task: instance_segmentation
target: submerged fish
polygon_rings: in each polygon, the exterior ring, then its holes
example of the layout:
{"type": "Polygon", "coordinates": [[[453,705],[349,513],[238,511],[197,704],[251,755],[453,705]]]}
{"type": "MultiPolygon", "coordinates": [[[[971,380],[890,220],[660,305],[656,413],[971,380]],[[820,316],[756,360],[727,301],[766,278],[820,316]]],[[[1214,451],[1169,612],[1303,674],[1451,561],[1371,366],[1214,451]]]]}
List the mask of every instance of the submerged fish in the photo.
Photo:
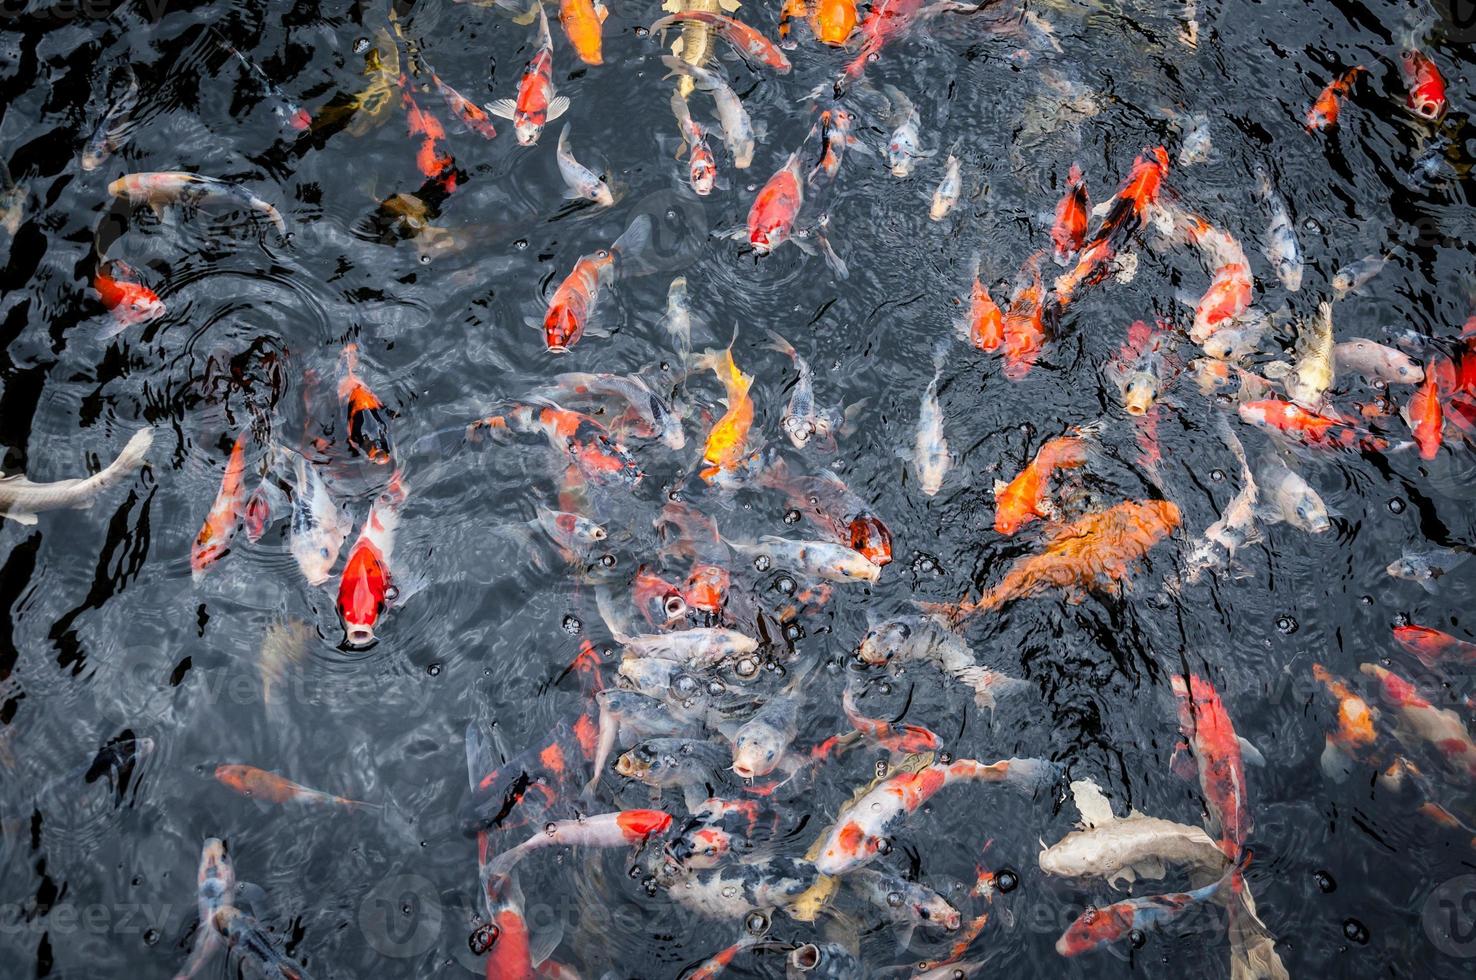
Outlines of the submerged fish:
{"type": "Polygon", "coordinates": [[[222,202],[245,208],[263,216],[282,234],[286,234],[285,220],[276,208],[239,185],[228,181],[195,173],[175,171],[132,173],[119,178],[108,185],[109,195],[137,204],[147,204],[157,210],[166,204],[175,203],[197,204],[204,202],[222,202]]]}
{"type": "Polygon", "coordinates": [[[35,483],[22,474],[0,477],[0,515],[24,525],[36,525],[40,512],[58,509],[88,507],[103,492],[124,480],[143,465],[153,441],[153,429],[142,429],[134,434],[111,463],[91,477],[61,480],[49,483],[35,483]]]}
{"type": "Polygon", "coordinates": [[[946,357],[946,345],[940,344],[934,354],[935,374],[922,395],[913,453],[913,462],[921,490],[925,496],[933,496],[938,493],[951,465],[951,458],[944,429],[944,414],[937,396],[937,390],[946,357]]]}

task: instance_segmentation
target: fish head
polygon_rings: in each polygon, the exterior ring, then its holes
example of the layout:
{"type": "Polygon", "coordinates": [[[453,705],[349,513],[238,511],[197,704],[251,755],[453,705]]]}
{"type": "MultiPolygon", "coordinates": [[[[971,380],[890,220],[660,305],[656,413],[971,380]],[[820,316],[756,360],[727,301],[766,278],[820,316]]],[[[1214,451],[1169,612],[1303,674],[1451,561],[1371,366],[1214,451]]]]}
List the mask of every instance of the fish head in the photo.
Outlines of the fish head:
{"type": "Polygon", "coordinates": [[[714,188],[716,179],[716,170],[715,163],[710,153],[694,151],[689,166],[689,177],[693,191],[700,196],[706,196],[711,193],[714,188]]]}
{"type": "Polygon", "coordinates": [[[666,850],[669,857],[689,870],[703,870],[716,867],[732,849],[732,840],[730,834],[720,828],[702,825],[696,826],[689,825],[677,839],[668,845],[666,850]]]}
{"type": "Polygon", "coordinates": [[[903,619],[896,619],[873,626],[863,638],[857,652],[858,659],[869,665],[885,664],[910,641],[913,633],[913,625],[903,619]]]}
{"type": "Polygon", "coordinates": [[[1133,373],[1125,380],[1122,391],[1124,409],[1130,416],[1139,417],[1146,415],[1156,401],[1157,391],[1156,379],[1148,372],[1133,373]]]}
{"type": "Polygon", "coordinates": [[[694,565],[687,581],[683,596],[688,606],[704,612],[717,612],[721,610],[726,600],[726,595],[730,582],[730,575],[727,569],[711,564],[694,565]]]}
{"type": "Polygon", "coordinates": [[[1056,943],[1056,951],[1064,957],[1072,957],[1116,941],[1132,930],[1131,914],[1124,919],[1116,905],[1104,909],[1088,908],[1066,930],[1056,943]]]}
{"type": "Polygon", "coordinates": [[[751,723],[742,727],[735,737],[732,754],[732,771],[741,778],[748,779],[767,775],[775,769],[784,754],[787,740],[781,732],[767,725],[751,723]]]}
{"type": "Polygon", "coordinates": [[[373,405],[358,406],[351,402],[348,421],[348,443],[352,449],[374,463],[383,465],[392,461],[393,455],[388,416],[376,399],[373,405]]]}
{"type": "MultiPolygon", "coordinates": [[[[815,35],[822,43],[833,46],[843,46],[849,38],[857,23],[857,14],[854,0],[818,0],[812,10],[812,27],[815,35]]],[[[848,114],[838,110],[835,116],[842,117],[848,114]]],[[[837,126],[842,125],[841,120],[837,117],[837,126]]]]}
{"type": "MultiPolygon", "coordinates": [[[[1325,505],[1316,494],[1309,492],[1300,495],[1294,502],[1293,511],[1297,526],[1312,533],[1323,533],[1331,528],[1331,521],[1325,505]]],[[[1404,565],[1406,561],[1402,559],[1390,565],[1389,575],[1399,575],[1392,570],[1395,564],[1404,565]]]]}
{"type": "Polygon", "coordinates": [[[312,585],[320,585],[327,581],[338,554],[338,549],[332,546],[333,535],[326,528],[316,528],[312,533],[304,535],[294,535],[292,539],[292,552],[306,580],[312,585]]]}
{"type": "Polygon", "coordinates": [[[123,299],[112,311],[115,318],[126,327],[150,322],[164,315],[166,311],[165,303],[148,287],[140,284],[127,283],[122,285],[123,299]]]}
{"type": "Polygon", "coordinates": [[[786,973],[789,978],[803,977],[821,980],[849,980],[866,974],[854,955],[837,943],[827,942],[822,944],[806,943],[795,948],[789,954],[786,973]]]}
{"type": "Polygon", "coordinates": [[[862,514],[853,519],[849,524],[850,546],[879,568],[892,562],[892,541],[890,531],[880,519],[870,514],[862,514]]]}
{"type": "Polygon", "coordinates": [[[649,746],[644,744],[635,747],[622,754],[617,760],[615,768],[621,776],[634,779],[643,779],[651,774],[656,764],[656,756],[649,746]]]}
{"type": "Polygon", "coordinates": [[[838,576],[847,580],[874,583],[879,579],[882,568],[860,553],[852,550],[839,556],[834,563],[833,570],[838,576]]]}
{"type": "Polygon", "coordinates": [[[543,124],[534,122],[524,117],[515,122],[514,129],[517,142],[520,146],[530,147],[536,145],[543,129],[543,124]]]}
{"type": "Polygon", "coordinates": [[[562,303],[556,303],[550,307],[545,317],[544,328],[547,352],[558,354],[567,353],[580,338],[584,330],[583,322],[574,309],[562,303]]]}
{"type": "Polygon", "coordinates": [[[389,572],[373,545],[361,539],[352,551],[342,574],[338,599],[338,608],[345,631],[345,641],[349,647],[363,648],[375,641],[375,625],[392,597],[389,572]]]}

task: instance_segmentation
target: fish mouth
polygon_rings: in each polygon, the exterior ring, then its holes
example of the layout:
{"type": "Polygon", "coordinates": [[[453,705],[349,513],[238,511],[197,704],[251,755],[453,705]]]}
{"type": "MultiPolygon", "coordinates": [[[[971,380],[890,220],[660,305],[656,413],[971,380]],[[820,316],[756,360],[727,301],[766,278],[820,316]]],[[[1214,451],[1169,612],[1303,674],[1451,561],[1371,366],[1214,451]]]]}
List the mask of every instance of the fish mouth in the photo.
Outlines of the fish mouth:
{"type": "Polygon", "coordinates": [[[373,643],[375,639],[373,627],[366,624],[349,624],[345,630],[345,640],[350,647],[359,648],[367,646],[373,643]]]}
{"type": "Polygon", "coordinates": [[[570,347],[560,344],[549,344],[546,349],[548,353],[558,355],[566,354],[570,352],[570,347]]]}
{"type": "Polygon", "coordinates": [[[801,972],[811,972],[819,966],[821,955],[819,948],[813,943],[807,943],[792,950],[788,958],[790,967],[801,972]]]}

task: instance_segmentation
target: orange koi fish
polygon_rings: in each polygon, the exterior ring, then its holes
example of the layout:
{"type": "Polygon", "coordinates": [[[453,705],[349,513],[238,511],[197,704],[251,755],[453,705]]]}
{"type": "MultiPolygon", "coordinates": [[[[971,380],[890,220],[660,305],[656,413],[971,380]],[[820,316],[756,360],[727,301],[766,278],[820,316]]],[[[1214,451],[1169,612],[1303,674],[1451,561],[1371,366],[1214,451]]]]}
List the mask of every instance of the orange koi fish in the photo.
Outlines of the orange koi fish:
{"type": "Polygon", "coordinates": [[[1086,236],[1089,208],[1089,201],[1086,183],[1079,166],[1073,164],[1069,170],[1067,190],[1057,206],[1051,236],[1055,251],[1054,256],[1058,265],[1066,266],[1081,248],[1086,236]]]}
{"type": "Polygon", "coordinates": [[[1138,230],[1152,205],[1156,203],[1169,167],[1169,158],[1165,147],[1157,146],[1146,150],[1138,156],[1122,186],[1110,201],[1107,212],[1095,232],[1081,245],[1075,267],[1055,281],[1056,302],[1063,307],[1074,299],[1078,289],[1096,284],[1106,277],[1111,262],[1138,230]]]}
{"type": "Polygon", "coordinates": [[[1410,682],[1377,664],[1365,663],[1360,665],[1361,672],[1379,682],[1381,695],[1387,704],[1397,709],[1403,722],[1416,736],[1428,742],[1440,752],[1449,768],[1469,780],[1476,779],[1476,745],[1456,711],[1436,707],[1419,693],[1410,682]]]}
{"type": "Polygon", "coordinates": [[[1043,252],[1038,252],[1025,262],[1001,324],[1005,361],[1004,374],[1007,379],[1017,381],[1026,376],[1035,364],[1046,340],[1044,324],[1044,291],[1040,269],[1043,252]]]}
{"type": "Polygon", "coordinates": [[[985,352],[995,351],[1004,343],[1004,314],[991,297],[987,288],[980,276],[980,261],[975,259],[968,314],[956,324],[958,333],[976,349],[985,352]]]}
{"type": "Polygon", "coordinates": [[[648,215],[639,215],[610,247],[581,257],[552,295],[542,324],[547,351],[556,354],[566,353],[590,330],[596,326],[595,315],[600,297],[618,275],[618,261],[635,257],[650,244],[651,221],[648,215]]]}
{"type": "Polygon", "coordinates": [[[487,417],[472,424],[470,432],[482,428],[543,435],[551,447],[564,454],[585,478],[602,486],[621,486],[633,489],[645,475],[631,454],[601,423],[591,416],[546,403],[535,405],[516,405],[503,415],[487,417]]]}
{"type": "Polygon", "coordinates": [[[936,751],[942,747],[942,739],[926,727],[871,718],[863,715],[856,704],[853,692],[849,684],[843,692],[842,706],[844,714],[851,725],[864,739],[878,746],[895,757],[924,752],[936,751]]]}
{"type": "Polygon", "coordinates": [[[488,113],[440,78],[438,74],[432,71],[431,80],[449,109],[468,128],[483,138],[489,140],[494,138],[496,134],[495,127],[488,113]]]}
{"type": "Polygon", "coordinates": [[[798,154],[792,154],[784,166],[771,177],[757,195],[748,213],[747,228],[749,242],[756,253],[762,255],[771,253],[792,236],[795,222],[804,200],[803,183],[798,154]]]}
{"type": "Polygon", "coordinates": [[[1317,413],[1282,399],[1268,398],[1241,403],[1238,409],[1241,419],[1249,424],[1280,432],[1310,446],[1341,446],[1347,448],[1356,447],[1376,451],[1386,448],[1385,441],[1353,426],[1343,418],[1317,413]]]}
{"type": "Polygon", "coordinates": [[[400,81],[402,100],[405,110],[410,135],[422,139],[416,159],[418,169],[427,178],[438,183],[449,193],[455,190],[457,182],[454,159],[443,147],[446,136],[445,129],[436,117],[422,109],[412,96],[408,80],[402,75],[400,81]]]}
{"type": "Polygon", "coordinates": [[[397,595],[393,594],[391,566],[395,533],[398,527],[400,511],[408,494],[398,470],[373,504],[342,571],[337,606],[345,631],[347,644],[352,647],[362,647],[374,642],[376,624],[388,605],[397,595]]]}
{"type": "Polygon", "coordinates": [[[1233,859],[1239,859],[1245,839],[1251,828],[1251,816],[1248,803],[1241,745],[1219,694],[1210,682],[1197,675],[1175,675],[1170,681],[1177,700],[1180,728],[1192,749],[1198,769],[1201,787],[1210,816],[1218,823],[1222,838],[1221,849],[1233,859]]]}
{"type": "Polygon", "coordinates": [[[1325,734],[1325,747],[1321,757],[1321,768],[1330,779],[1343,780],[1350,771],[1353,761],[1363,755],[1378,740],[1374,726],[1378,719],[1378,712],[1338,678],[1330,673],[1321,664],[1313,663],[1313,677],[1325,687],[1337,702],[1336,730],[1325,734]]]}
{"type": "MultiPolygon", "coordinates": [[[[517,142],[524,146],[535,146],[546,124],[557,119],[567,111],[570,102],[567,97],[557,95],[552,78],[553,64],[553,48],[546,15],[540,2],[538,7],[540,47],[526,66],[520,79],[516,100],[503,99],[490,102],[486,108],[491,114],[513,121],[517,142]]],[[[571,8],[587,8],[591,0],[564,0],[560,16],[568,32],[571,24],[565,18],[571,8]]],[[[596,22],[594,37],[595,64],[599,63],[599,26],[596,22]]]]}
{"type": "Polygon", "coordinates": [[[1402,53],[1400,63],[1401,73],[1408,90],[1407,106],[1417,116],[1431,122],[1437,121],[1447,112],[1446,85],[1438,66],[1426,55],[1415,48],[1402,53]]]}
{"type": "Polygon", "coordinates": [[[351,343],[346,345],[341,356],[338,395],[347,412],[347,443],[354,454],[363,456],[376,464],[386,464],[392,461],[393,450],[387,413],[382,402],[357,375],[358,355],[357,344],[351,343]]]}
{"type": "Polygon", "coordinates": [[[102,264],[95,274],[93,286],[103,304],[113,316],[114,326],[103,333],[104,339],[113,336],[131,326],[147,323],[164,315],[166,311],[165,305],[151,288],[141,282],[133,269],[121,261],[115,260],[102,264]]]}
{"type": "Polygon", "coordinates": [[[1357,66],[1349,69],[1329,83],[1320,94],[1307,113],[1305,126],[1308,132],[1322,130],[1338,123],[1341,106],[1340,99],[1349,91],[1359,75],[1367,71],[1363,66],[1357,66]]]}
{"type": "Polygon", "coordinates": [[[1000,607],[1012,601],[1036,595],[1051,589],[1067,589],[1076,594],[1085,589],[1101,589],[1126,579],[1132,564],[1146,555],[1154,545],[1168,536],[1180,524],[1181,514],[1172,502],[1161,500],[1127,501],[1050,529],[1044,551],[1015,561],[997,586],[985,591],[976,602],[965,600],[955,604],[923,604],[924,611],[944,615],[955,621],[1000,607]]]}
{"type": "Polygon", "coordinates": [[[1425,666],[1434,669],[1451,664],[1476,664],[1476,644],[1460,640],[1450,635],[1431,628],[1409,624],[1394,627],[1393,634],[1396,641],[1406,650],[1418,658],[1425,666]]]}
{"type": "Polygon", "coordinates": [[[778,30],[781,40],[788,38],[794,19],[808,19],[809,26],[816,39],[827,45],[844,46],[855,29],[857,22],[856,0],[785,0],[780,15],[778,30]]]}
{"type": "Polygon", "coordinates": [[[298,803],[319,805],[330,804],[352,807],[372,807],[376,805],[325,793],[302,786],[275,773],[246,764],[222,764],[215,767],[214,776],[218,781],[240,794],[262,801],[280,804],[298,803]]]}
{"type": "Polygon", "coordinates": [[[1444,416],[1438,379],[1435,371],[1431,369],[1423,383],[1411,397],[1403,413],[1406,422],[1412,433],[1421,458],[1427,460],[1435,459],[1443,442],[1444,430],[1444,416]]]}
{"type": "Polygon", "coordinates": [[[228,553],[230,543],[242,521],[244,509],[245,450],[250,432],[244,429],[234,443],[218,493],[201,529],[193,544],[191,555],[192,578],[198,583],[207,568],[228,553]]]}
{"type": "Polygon", "coordinates": [[[638,570],[632,584],[632,597],[639,612],[652,625],[665,625],[686,616],[688,605],[678,587],[642,565],[638,570]]]}
{"type": "Polygon", "coordinates": [[[1056,510],[1050,499],[1050,480],[1057,470],[1081,467],[1086,463],[1094,446],[1092,429],[1076,428],[1074,434],[1055,437],[1042,445],[1032,460],[1008,483],[996,481],[994,488],[996,507],[995,530],[1002,535],[1011,536],[1025,525],[1037,519],[1054,519],[1056,510]]]}
{"type": "Polygon", "coordinates": [[[698,369],[710,369],[724,386],[726,411],[710,430],[705,446],[700,477],[710,482],[723,473],[735,470],[746,460],[748,453],[747,443],[754,416],[754,405],[749,393],[754,378],[740,371],[733,358],[731,345],[722,352],[709,352],[697,361],[698,369]]]}
{"type": "Polygon", "coordinates": [[[602,25],[610,13],[602,0],[561,0],[559,20],[570,42],[581,60],[590,65],[602,65],[602,25]]]}
{"type": "Polygon", "coordinates": [[[711,564],[699,563],[693,565],[683,592],[683,598],[691,608],[708,613],[719,613],[726,601],[727,592],[730,584],[730,574],[726,568],[711,564]]]}

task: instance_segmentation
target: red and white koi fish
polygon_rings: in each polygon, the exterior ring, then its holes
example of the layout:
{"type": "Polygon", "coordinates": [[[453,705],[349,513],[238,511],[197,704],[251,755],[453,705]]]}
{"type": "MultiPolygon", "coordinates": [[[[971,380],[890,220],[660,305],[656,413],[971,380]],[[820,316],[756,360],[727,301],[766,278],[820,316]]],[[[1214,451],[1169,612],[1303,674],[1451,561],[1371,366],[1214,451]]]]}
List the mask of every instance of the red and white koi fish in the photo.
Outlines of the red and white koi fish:
{"type": "Polygon", "coordinates": [[[651,24],[649,30],[652,34],[666,30],[680,23],[692,22],[699,23],[714,29],[715,33],[730,44],[738,54],[751,62],[763,65],[780,74],[788,74],[792,67],[787,57],[781,49],[761,33],[746,23],[720,13],[696,10],[683,10],[664,17],[651,24]]]}
{"type": "Polygon", "coordinates": [[[245,450],[250,434],[248,430],[243,430],[234,443],[217,496],[193,544],[191,555],[192,576],[198,583],[207,568],[228,553],[230,543],[243,519],[245,498],[244,485],[245,463],[245,450]]]}
{"type": "Polygon", "coordinates": [[[1394,639],[1407,651],[1414,655],[1427,667],[1435,669],[1445,666],[1476,664],[1476,644],[1458,639],[1446,633],[1427,627],[1409,624],[1393,627],[1394,639]]]}
{"type": "Polygon", "coordinates": [[[1067,189],[1057,206],[1051,236],[1054,248],[1054,258],[1058,265],[1066,266],[1081,248],[1085,240],[1090,208],[1086,181],[1078,165],[1072,164],[1068,176],[1067,189]]]}
{"type": "Polygon", "coordinates": [[[555,846],[614,848],[630,846],[641,847],[653,838],[663,836],[671,826],[672,816],[664,811],[649,809],[636,809],[580,817],[575,819],[550,822],[522,843],[504,852],[491,862],[487,873],[495,876],[506,875],[529,854],[540,848],[555,846]]]}
{"type": "Polygon", "coordinates": [[[1156,202],[1169,169],[1169,157],[1165,147],[1157,146],[1146,150],[1136,159],[1129,174],[1117,192],[1106,204],[1106,213],[1097,228],[1080,247],[1075,266],[1054,283],[1056,303],[1063,308],[1076,298],[1079,290],[1097,283],[1106,277],[1113,261],[1141,226],[1150,209],[1156,202]]]}
{"type": "Polygon", "coordinates": [[[1476,780],[1476,747],[1467,728],[1455,711],[1436,707],[1418,692],[1412,683],[1377,664],[1365,663],[1360,666],[1361,672],[1379,682],[1381,694],[1386,704],[1397,710],[1401,719],[1414,735],[1429,743],[1438,750],[1449,768],[1469,781],[1476,780]]]}
{"type": "Polygon", "coordinates": [[[386,409],[380,399],[357,375],[358,349],[355,343],[346,344],[340,359],[338,391],[339,398],[346,411],[346,440],[351,451],[381,465],[390,463],[393,458],[393,447],[386,409]]]}
{"type": "Polygon", "coordinates": [[[651,220],[647,215],[639,215],[610,247],[581,257],[552,295],[542,323],[547,350],[551,353],[567,353],[592,327],[597,328],[596,314],[599,299],[618,274],[618,261],[636,256],[650,244],[651,220]]]}
{"type": "Polygon", "coordinates": [[[395,534],[399,524],[400,512],[408,494],[400,473],[396,471],[369,511],[358,538],[352,547],[341,576],[337,605],[345,630],[347,644],[352,647],[363,647],[373,642],[377,623],[389,603],[397,597],[398,588],[394,586],[391,567],[395,534]]]}
{"type": "MultiPolygon", "coordinates": [[[[502,99],[489,103],[486,108],[492,114],[513,121],[517,142],[524,146],[536,145],[545,125],[563,115],[569,107],[569,98],[557,94],[552,78],[553,62],[553,47],[546,14],[540,2],[538,8],[540,47],[526,66],[520,80],[516,99],[502,99]]],[[[590,0],[564,0],[565,6],[582,3],[587,5],[590,0]]]]}
{"type": "Polygon", "coordinates": [[[154,291],[140,280],[138,273],[118,259],[102,263],[95,275],[93,285],[102,303],[112,315],[113,325],[101,332],[102,339],[107,339],[132,326],[150,322],[164,315],[166,307],[154,291]]]}
{"type": "Polygon", "coordinates": [[[1413,113],[1426,121],[1437,122],[1444,116],[1447,106],[1445,81],[1438,67],[1428,56],[1418,49],[1410,49],[1401,54],[1400,69],[1408,91],[1406,104],[1413,113]]]}
{"type": "Polygon", "coordinates": [[[1222,850],[1233,859],[1238,859],[1252,823],[1247,793],[1241,745],[1218,692],[1209,681],[1197,675],[1175,675],[1170,682],[1176,697],[1181,731],[1192,749],[1208,811],[1219,827],[1222,850]]]}

